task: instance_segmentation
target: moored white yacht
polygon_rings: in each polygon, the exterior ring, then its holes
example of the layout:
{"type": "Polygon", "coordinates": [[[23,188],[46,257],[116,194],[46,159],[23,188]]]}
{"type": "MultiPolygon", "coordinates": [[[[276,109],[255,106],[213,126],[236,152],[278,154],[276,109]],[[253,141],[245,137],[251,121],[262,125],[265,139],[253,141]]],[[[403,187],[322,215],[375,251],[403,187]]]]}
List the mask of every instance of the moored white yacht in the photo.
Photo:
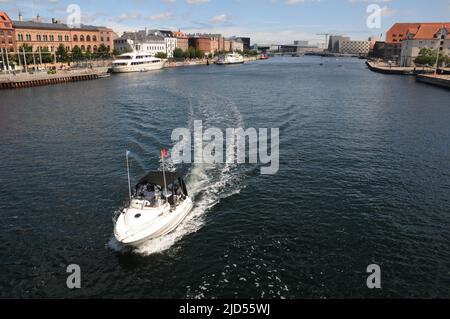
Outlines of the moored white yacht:
{"type": "Polygon", "coordinates": [[[220,65],[233,64],[240,64],[244,63],[244,59],[243,56],[237,53],[229,53],[219,58],[216,64],[220,65]]]}
{"type": "MultiPolygon", "coordinates": [[[[148,240],[157,238],[165,235],[176,229],[178,225],[182,222],[193,208],[193,203],[188,194],[184,180],[174,172],[167,172],[163,171],[151,172],[139,180],[138,184],[136,185],[134,194],[131,194],[130,180],[129,179],[130,204],[113,218],[115,239],[123,245],[136,247],[148,240]]],[[[128,162],[128,152],[127,154],[127,164],[128,162]]]]}
{"type": "Polygon", "coordinates": [[[149,53],[134,51],[132,52],[123,54],[117,57],[112,63],[112,71],[115,73],[140,72],[162,69],[165,65],[168,59],[162,59],[154,57],[149,53]]]}

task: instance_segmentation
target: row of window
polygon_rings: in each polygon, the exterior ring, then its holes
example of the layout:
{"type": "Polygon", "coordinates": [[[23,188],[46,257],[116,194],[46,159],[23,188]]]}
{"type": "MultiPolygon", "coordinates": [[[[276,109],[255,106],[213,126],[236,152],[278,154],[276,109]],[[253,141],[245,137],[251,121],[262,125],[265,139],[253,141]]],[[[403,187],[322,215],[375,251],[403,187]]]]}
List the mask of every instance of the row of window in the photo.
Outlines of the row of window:
{"type": "MultiPolygon", "coordinates": [[[[12,36],[12,31],[7,31],[6,34],[8,37],[12,36]]],[[[5,32],[4,31],[0,31],[0,36],[4,36],[5,34],[5,32]]]]}
{"type": "MultiPolygon", "coordinates": [[[[83,42],[91,42],[91,38],[95,43],[97,41],[97,37],[98,36],[94,35],[92,37],[89,35],[85,36],[81,34],[79,38],[77,34],[73,36],[73,41],[78,42],[78,41],[83,42]]],[[[36,34],[36,41],[51,41],[51,42],[55,41],[55,36],[53,35],[42,35],[38,34],[37,36],[36,34]]],[[[25,38],[23,34],[18,34],[17,39],[18,37],[18,41],[24,41],[24,39],[27,41],[32,41],[32,36],[29,34],[25,34],[25,38]]],[[[70,36],[65,34],[64,39],[65,43],[70,41],[70,36]]],[[[63,41],[63,37],[62,35],[58,35],[57,37],[57,41],[61,42],[63,41]]],[[[101,38],[101,42],[104,42],[104,38],[102,36],[101,38]]],[[[110,39],[108,36],[107,40],[109,43],[110,39]]]]}

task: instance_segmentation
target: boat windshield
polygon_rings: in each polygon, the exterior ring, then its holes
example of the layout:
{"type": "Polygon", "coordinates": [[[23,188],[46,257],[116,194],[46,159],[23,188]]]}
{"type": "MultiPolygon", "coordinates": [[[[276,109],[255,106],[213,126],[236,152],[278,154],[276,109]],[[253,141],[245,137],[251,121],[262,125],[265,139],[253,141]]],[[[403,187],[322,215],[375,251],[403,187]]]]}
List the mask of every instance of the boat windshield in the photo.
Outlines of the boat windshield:
{"type": "Polygon", "coordinates": [[[132,56],[126,55],[122,56],[119,56],[118,59],[123,60],[131,60],[132,58],[132,56]]]}

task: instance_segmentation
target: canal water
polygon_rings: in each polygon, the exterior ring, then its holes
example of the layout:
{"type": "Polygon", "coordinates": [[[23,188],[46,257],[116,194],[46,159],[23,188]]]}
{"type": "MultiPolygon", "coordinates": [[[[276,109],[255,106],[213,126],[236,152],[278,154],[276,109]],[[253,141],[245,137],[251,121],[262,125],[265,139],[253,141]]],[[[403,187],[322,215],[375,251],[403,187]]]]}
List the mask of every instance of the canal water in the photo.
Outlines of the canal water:
{"type": "Polygon", "coordinates": [[[450,297],[450,92],[416,83],[413,78],[371,73],[359,59],[304,58],[279,58],[229,67],[209,66],[180,68],[147,73],[115,75],[107,79],[11,91],[0,92],[0,297],[39,298],[57,297],[168,298],[327,298],[450,297]],[[133,182],[146,172],[160,168],[159,154],[162,147],[172,148],[171,133],[174,128],[192,128],[195,120],[202,120],[204,127],[280,128],[280,169],[276,175],[260,175],[261,164],[185,165],[174,167],[186,174],[189,188],[195,199],[195,209],[175,232],[161,239],[150,241],[135,252],[124,251],[113,239],[113,214],[122,208],[128,193],[124,150],[131,150],[131,172],[133,182]],[[77,263],[81,268],[81,289],[69,290],[66,286],[66,266],[77,263]],[[378,264],[381,268],[382,290],[369,290],[366,285],[368,264],[378,264]]]}

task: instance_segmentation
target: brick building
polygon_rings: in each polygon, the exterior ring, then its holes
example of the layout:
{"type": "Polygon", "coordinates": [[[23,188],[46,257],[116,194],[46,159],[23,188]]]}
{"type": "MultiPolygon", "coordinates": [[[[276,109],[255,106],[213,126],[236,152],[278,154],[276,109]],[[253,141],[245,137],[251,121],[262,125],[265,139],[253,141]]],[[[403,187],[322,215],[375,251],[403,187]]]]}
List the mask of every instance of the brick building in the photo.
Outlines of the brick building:
{"type": "Polygon", "coordinates": [[[92,53],[99,48],[102,43],[110,50],[112,50],[116,34],[109,28],[93,26],[83,25],[73,28],[54,19],[50,22],[42,22],[39,16],[35,19],[31,21],[24,21],[20,14],[18,21],[12,21],[15,32],[16,42],[16,48],[26,44],[32,46],[34,52],[44,48],[52,52],[56,50],[61,43],[68,50],[72,50],[76,45],[83,51],[92,53]]]}
{"type": "Polygon", "coordinates": [[[8,15],[4,12],[0,12],[0,47],[4,49],[5,53],[7,48],[8,51],[14,51],[16,47],[15,32],[12,22],[8,15]]]}

